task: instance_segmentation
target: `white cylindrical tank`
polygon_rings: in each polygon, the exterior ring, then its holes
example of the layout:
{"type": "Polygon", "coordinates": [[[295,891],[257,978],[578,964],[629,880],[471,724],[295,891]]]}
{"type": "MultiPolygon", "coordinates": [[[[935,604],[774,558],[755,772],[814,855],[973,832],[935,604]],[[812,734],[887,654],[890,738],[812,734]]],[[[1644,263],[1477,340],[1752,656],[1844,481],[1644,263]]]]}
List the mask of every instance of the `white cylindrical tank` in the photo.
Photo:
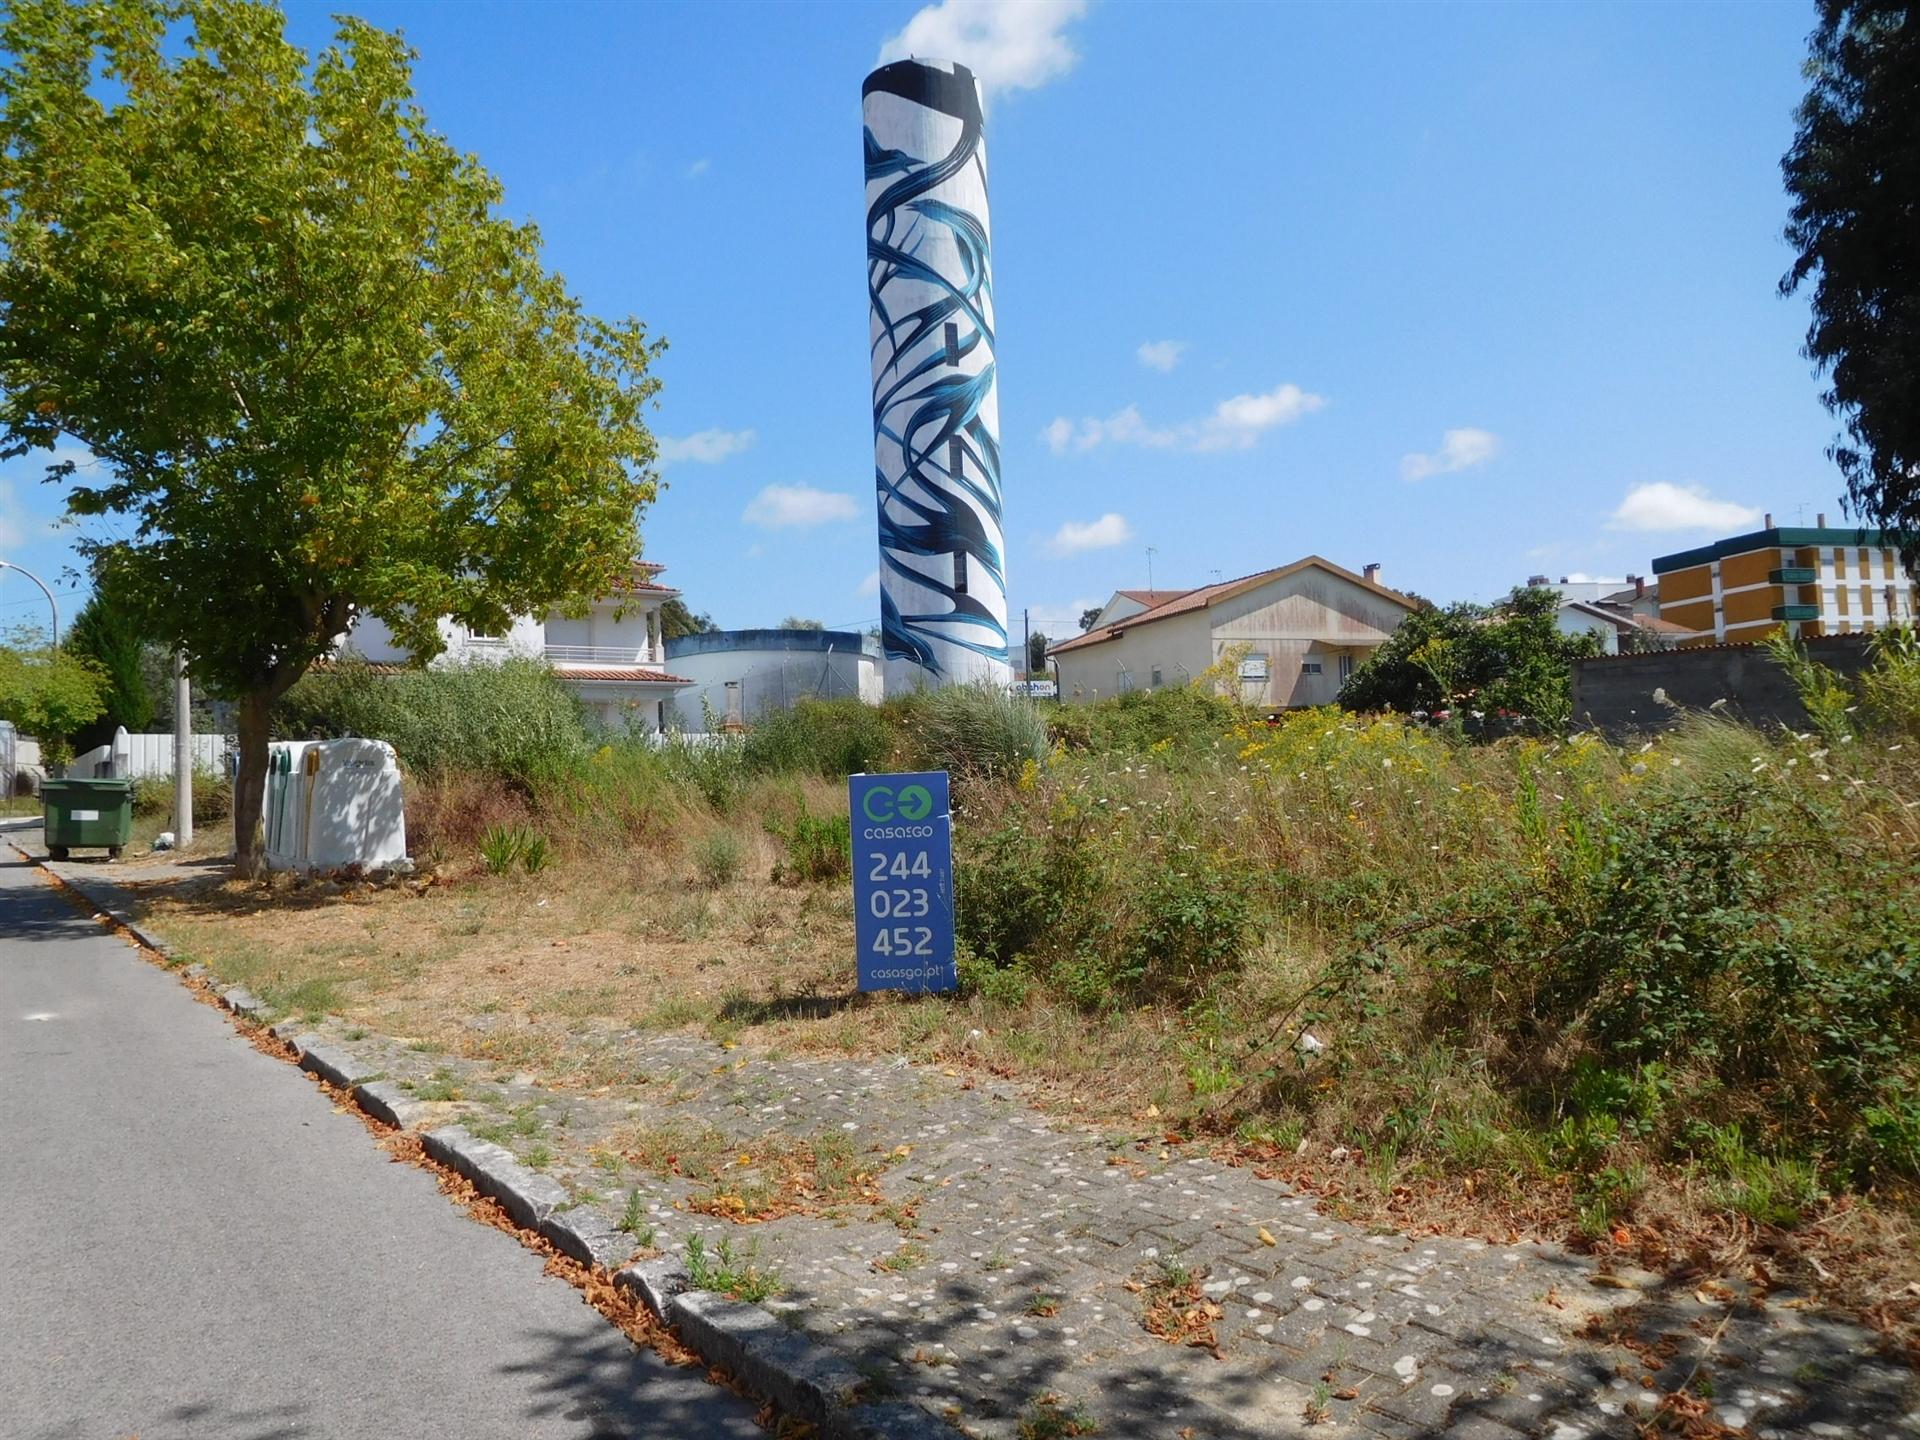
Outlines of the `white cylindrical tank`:
{"type": "Polygon", "coordinates": [[[885,683],[889,694],[933,684],[988,682],[1001,687],[1010,681],[986,161],[979,87],[968,68],[950,62],[909,60],[881,66],[863,85],[871,358],[885,683]]]}

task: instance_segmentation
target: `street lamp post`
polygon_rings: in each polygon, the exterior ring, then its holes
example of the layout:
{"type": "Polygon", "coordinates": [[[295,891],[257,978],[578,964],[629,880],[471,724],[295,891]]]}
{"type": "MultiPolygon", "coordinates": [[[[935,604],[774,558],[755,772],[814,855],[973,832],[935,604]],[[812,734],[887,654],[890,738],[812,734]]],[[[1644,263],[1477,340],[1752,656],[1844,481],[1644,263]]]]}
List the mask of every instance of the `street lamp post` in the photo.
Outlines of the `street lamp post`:
{"type": "Polygon", "coordinates": [[[37,575],[21,566],[4,560],[0,560],[0,570],[12,570],[20,573],[41,589],[48,602],[52,618],[52,647],[57,650],[59,642],[59,619],[57,603],[52,591],[37,575]]]}

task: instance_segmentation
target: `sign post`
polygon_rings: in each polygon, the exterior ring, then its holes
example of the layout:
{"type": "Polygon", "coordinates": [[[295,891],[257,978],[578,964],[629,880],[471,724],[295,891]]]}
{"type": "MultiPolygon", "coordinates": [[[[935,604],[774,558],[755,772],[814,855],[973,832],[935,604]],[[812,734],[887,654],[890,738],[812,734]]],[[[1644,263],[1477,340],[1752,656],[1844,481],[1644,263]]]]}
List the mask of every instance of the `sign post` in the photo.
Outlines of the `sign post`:
{"type": "Polygon", "coordinates": [[[858,980],[859,991],[891,989],[925,992],[956,990],[951,823],[947,772],[849,776],[858,980]]]}

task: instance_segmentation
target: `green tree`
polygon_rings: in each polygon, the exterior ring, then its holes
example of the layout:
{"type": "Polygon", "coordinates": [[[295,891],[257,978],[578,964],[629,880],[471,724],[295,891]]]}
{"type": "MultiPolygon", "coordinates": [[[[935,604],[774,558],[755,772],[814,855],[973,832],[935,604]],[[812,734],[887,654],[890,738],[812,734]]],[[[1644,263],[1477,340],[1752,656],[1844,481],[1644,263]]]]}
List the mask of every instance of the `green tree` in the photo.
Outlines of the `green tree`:
{"type": "Polygon", "coordinates": [[[1796,137],[1781,165],[1793,201],[1785,234],[1797,257],[1779,287],[1787,295],[1812,280],[1811,318],[1803,353],[1831,378],[1823,399],[1844,427],[1828,452],[1845,477],[1852,507],[1878,524],[1904,531],[1903,559],[1910,570],[1920,563],[1920,14],[1908,0],[1818,0],[1819,23],[1809,39],[1808,92],[1799,107],[1796,137]]]}
{"type": "Polygon", "coordinates": [[[1096,606],[1083,610],[1078,621],[1079,628],[1082,633],[1089,631],[1104,609],[1104,606],[1096,606]]]}
{"type": "Polygon", "coordinates": [[[816,619],[808,619],[790,615],[783,620],[778,628],[786,630],[817,631],[823,631],[825,627],[823,622],[816,619]]]}
{"type": "MultiPolygon", "coordinates": [[[[637,320],[596,320],[541,263],[538,231],[500,216],[499,181],[430,129],[412,94],[412,53],[399,38],[347,17],[317,57],[287,43],[281,12],[256,0],[14,0],[0,26],[0,246],[0,411],[9,455],[77,440],[100,458],[105,478],[69,490],[70,512],[125,517],[128,540],[92,543],[90,553],[156,643],[183,648],[196,684],[237,700],[236,856],[256,872],[271,706],[363,613],[380,617],[418,657],[438,652],[441,615],[488,635],[514,617],[610,591],[637,552],[637,511],[655,497],[654,446],[641,414],[658,389],[647,368],[659,349],[637,320]]],[[[48,478],[75,482],[72,466],[54,465],[48,478]]]]}
{"type": "Polygon", "coordinates": [[[1027,648],[1027,668],[1029,673],[1036,672],[1044,673],[1046,669],[1046,655],[1050,640],[1043,632],[1034,632],[1028,637],[1027,648]]]}
{"type": "Polygon", "coordinates": [[[107,586],[98,584],[63,637],[64,649],[91,660],[104,682],[102,715],[74,739],[82,750],[110,739],[116,725],[136,734],[148,730],[154,720],[155,702],[145,675],[145,645],[134,618],[120,598],[107,586]]]}
{"type": "Polygon", "coordinates": [[[664,640],[670,640],[693,634],[712,632],[718,628],[708,614],[692,612],[681,597],[675,596],[667,600],[662,606],[660,612],[661,635],[664,640]]]}
{"type": "Polygon", "coordinates": [[[34,738],[40,745],[43,765],[60,769],[72,759],[71,735],[100,717],[105,705],[106,682],[91,661],[68,650],[44,646],[32,633],[17,633],[0,646],[0,720],[10,721],[21,734],[34,738]]]}
{"type": "Polygon", "coordinates": [[[1351,710],[1459,712],[1474,733],[1497,734],[1518,726],[1560,731],[1571,719],[1571,662],[1598,653],[1601,642],[1591,632],[1569,636],[1557,628],[1558,594],[1549,588],[1519,589],[1499,607],[1462,604],[1413,612],[1340,689],[1340,704],[1351,710]]]}

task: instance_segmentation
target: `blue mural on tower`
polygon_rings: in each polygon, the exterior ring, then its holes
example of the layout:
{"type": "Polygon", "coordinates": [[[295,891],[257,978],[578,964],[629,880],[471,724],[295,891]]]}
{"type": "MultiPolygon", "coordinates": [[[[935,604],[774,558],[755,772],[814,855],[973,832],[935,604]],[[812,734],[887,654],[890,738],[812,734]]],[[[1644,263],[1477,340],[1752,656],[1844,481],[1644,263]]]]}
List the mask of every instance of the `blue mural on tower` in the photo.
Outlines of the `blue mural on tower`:
{"type": "Polygon", "coordinates": [[[991,263],[983,121],[978,85],[966,66],[912,59],[882,66],[863,85],[871,355],[883,642],[889,693],[921,685],[1010,681],[991,263]]]}

